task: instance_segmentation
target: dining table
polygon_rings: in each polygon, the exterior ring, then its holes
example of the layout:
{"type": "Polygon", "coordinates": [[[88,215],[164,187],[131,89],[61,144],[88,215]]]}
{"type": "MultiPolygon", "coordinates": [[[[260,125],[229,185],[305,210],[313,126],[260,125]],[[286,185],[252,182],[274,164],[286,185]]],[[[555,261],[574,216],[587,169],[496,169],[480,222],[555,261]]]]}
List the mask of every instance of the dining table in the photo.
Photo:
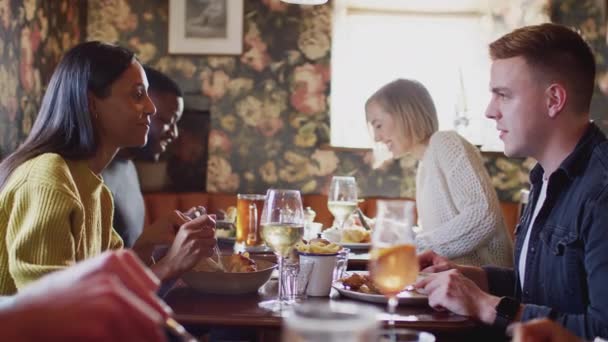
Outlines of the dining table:
{"type": "MultiPolygon", "coordinates": [[[[288,310],[278,313],[261,308],[258,304],[277,297],[277,280],[273,277],[255,293],[236,295],[225,295],[204,293],[190,287],[180,279],[162,296],[164,300],[173,310],[175,319],[196,335],[204,335],[215,329],[232,331],[247,330],[255,335],[254,341],[281,341],[281,330],[284,316],[288,310]]],[[[394,315],[395,327],[429,332],[435,335],[438,342],[477,341],[508,341],[502,334],[498,334],[490,328],[471,318],[444,311],[436,310],[427,305],[407,305],[399,304],[394,315]]],[[[343,297],[336,289],[332,289],[330,295],[325,297],[308,297],[306,301],[322,303],[348,302],[375,306],[382,312],[378,318],[386,328],[390,317],[384,304],[369,303],[343,297]]],[[[366,270],[369,259],[369,249],[355,249],[349,255],[347,270],[366,270]]],[[[274,254],[267,252],[254,254],[256,258],[261,258],[276,262],[274,254]]],[[[232,246],[228,244],[220,244],[222,254],[232,254],[232,246]]],[[[147,246],[151,250],[159,247],[147,246]]]]}
{"type": "MultiPolygon", "coordinates": [[[[238,295],[224,295],[203,293],[189,287],[184,282],[179,282],[164,296],[164,300],[173,309],[175,319],[192,332],[202,334],[214,329],[237,331],[244,329],[253,332],[256,341],[281,341],[281,330],[284,316],[290,309],[279,312],[269,311],[260,307],[260,303],[267,300],[276,298],[277,292],[277,279],[271,279],[259,289],[257,293],[253,293],[238,295]]],[[[400,304],[393,316],[396,328],[403,328],[429,332],[435,335],[438,342],[463,341],[499,341],[502,337],[475,320],[468,317],[458,315],[445,311],[437,311],[427,305],[404,305],[400,304]]],[[[325,297],[309,297],[304,301],[322,304],[336,302],[354,302],[363,305],[372,305],[377,307],[381,313],[378,317],[382,326],[387,326],[390,317],[386,310],[386,304],[366,303],[342,297],[336,289],[332,289],[330,295],[325,297]]]]}

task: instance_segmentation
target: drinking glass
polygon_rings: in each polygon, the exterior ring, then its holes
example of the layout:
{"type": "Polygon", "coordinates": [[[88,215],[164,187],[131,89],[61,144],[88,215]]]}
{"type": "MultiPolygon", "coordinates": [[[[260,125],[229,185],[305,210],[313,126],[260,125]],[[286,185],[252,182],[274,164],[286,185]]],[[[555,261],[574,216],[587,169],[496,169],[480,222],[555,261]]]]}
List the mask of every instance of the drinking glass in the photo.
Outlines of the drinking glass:
{"type": "Polygon", "coordinates": [[[414,203],[410,201],[393,200],[391,201],[379,200],[375,228],[372,234],[372,246],[369,265],[370,274],[375,286],[388,298],[389,328],[394,329],[394,316],[396,307],[398,303],[397,295],[416,280],[419,269],[414,242],[414,235],[412,229],[414,218],[414,203]]]}
{"type": "Polygon", "coordinates": [[[334,217],[338,228],[342,228],[346,219],[354,212],[357,207],[357,185],[354,177],[346,176],[333,176],[331,182],[328,197],[328,208],[334,217]]]}
{"type": "Polygon", "coordinates": [[[318,341],[331,342],[340,342],[344,341],[355,342],[364,342],[375,341],[378,334],[379,324],[377,317],[379,311],[376,307],[350,302],[318,302],[314,301],[301,304],[288,313],[283,321],[283,328],[282,341],[287,342],[295,341],[312,342],[318,341]]]}
{"type": "Polygon", "coordinates": [[[235,252],[244,251],[252,251],[263,250],[263,246],[264,242],[261,236],[261,232],[259,228],[260,222],[260,213],[263,208],[265,197],[263,194],[237,194],[236,240],[234,248],[235,252]]]}
{"type": "Polygon", "coordinates": [[[277,258],[279,269],[278,299],[260,303],[261,307],[274,311],[281,311],[284,305],[288,305],[293,303],[293,301],[283,299],[283,290],[282,279],[284,279],[283,270],[284,259],[290,254],[295,244],[303,238],[304,214],[300,192],[295,190],[268,189],[260,220],[260,224],[262,232],[262,237],[268,246],[272,248],[277,258]]]}

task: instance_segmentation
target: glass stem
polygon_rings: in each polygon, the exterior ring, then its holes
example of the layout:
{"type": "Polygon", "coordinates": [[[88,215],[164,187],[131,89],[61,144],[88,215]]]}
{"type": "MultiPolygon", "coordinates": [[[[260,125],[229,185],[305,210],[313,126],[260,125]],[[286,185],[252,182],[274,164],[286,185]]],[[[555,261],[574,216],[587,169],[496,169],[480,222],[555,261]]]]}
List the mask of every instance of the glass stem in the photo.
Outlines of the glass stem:
{"type": "Polygon", "coordinates": [[[279,302],[282,302],[283,298],[283,286],[282,282],[283,276],[283,258],[281,255],[277,254],[278,272],[279,272],[278,277],[278,298],[279,302]]]}
{"type": "Polygon", "coordinates": [[[393,330],[395,329],[395,311],[398,304],[398,300],[396,296],[394,295],[389,297],[388,301],[389,321],[389,328],[393,330]]]}

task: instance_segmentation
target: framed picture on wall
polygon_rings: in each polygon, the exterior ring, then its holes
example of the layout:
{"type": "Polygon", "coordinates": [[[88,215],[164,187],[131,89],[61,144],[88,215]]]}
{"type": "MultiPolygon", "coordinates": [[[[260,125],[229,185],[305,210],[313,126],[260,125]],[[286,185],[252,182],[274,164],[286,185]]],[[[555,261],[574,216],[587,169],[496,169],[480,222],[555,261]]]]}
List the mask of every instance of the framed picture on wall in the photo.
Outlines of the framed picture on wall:
{"type": "Polygon", "coordinates": [[[241,54],[243,46],[243,0],[169,0],[169,12],[168,33],[169,53],[180,54],[241,54]]]}

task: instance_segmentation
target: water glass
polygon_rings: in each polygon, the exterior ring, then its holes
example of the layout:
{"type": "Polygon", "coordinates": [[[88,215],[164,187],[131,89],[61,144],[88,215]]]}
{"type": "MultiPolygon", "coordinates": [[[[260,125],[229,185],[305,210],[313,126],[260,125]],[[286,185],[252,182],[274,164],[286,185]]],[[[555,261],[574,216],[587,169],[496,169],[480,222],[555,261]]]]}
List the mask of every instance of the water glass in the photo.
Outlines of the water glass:
{"type": "Polygon", "coordinates": [[[284,273],[282,274],[283,278],[281,282],[283,287],[282,296],[281,300],[290,301],[300,301],[307,298],[306,290],[307,290],[310,278],[314,265],[314,263],[308,260],[293,261],[291,260],[284,260],[284,273]]]}
{"type": "Polygon", "coordinates": [[[436,338],[433,334],[427,332],[408,329],[388,329],[379,331],[377,341],[378,342],[435,342],[436,338]]]}
{"type": "Polygon", "coordinates": [[[377,308],[357,303],[339,302],[326,303],[312,302],[307,302],[295,307],[293,311],[289,312],[283,321],[283,330],[282,341],[317,341],[336,342],[340,341],[367,342],[375,341],[379,330],[379,322],[377,318],[379,312],[377,308]]]}
{"type": "Polygon", "coordinates": [[[335,281],[343,277],[345,272],[346,272],[348,263],[348,256],[350,252],[350,248],[342,248],[338,253],[336,257],[336,265],[334,269],[333,276],[333,281],[335,281]]]}

